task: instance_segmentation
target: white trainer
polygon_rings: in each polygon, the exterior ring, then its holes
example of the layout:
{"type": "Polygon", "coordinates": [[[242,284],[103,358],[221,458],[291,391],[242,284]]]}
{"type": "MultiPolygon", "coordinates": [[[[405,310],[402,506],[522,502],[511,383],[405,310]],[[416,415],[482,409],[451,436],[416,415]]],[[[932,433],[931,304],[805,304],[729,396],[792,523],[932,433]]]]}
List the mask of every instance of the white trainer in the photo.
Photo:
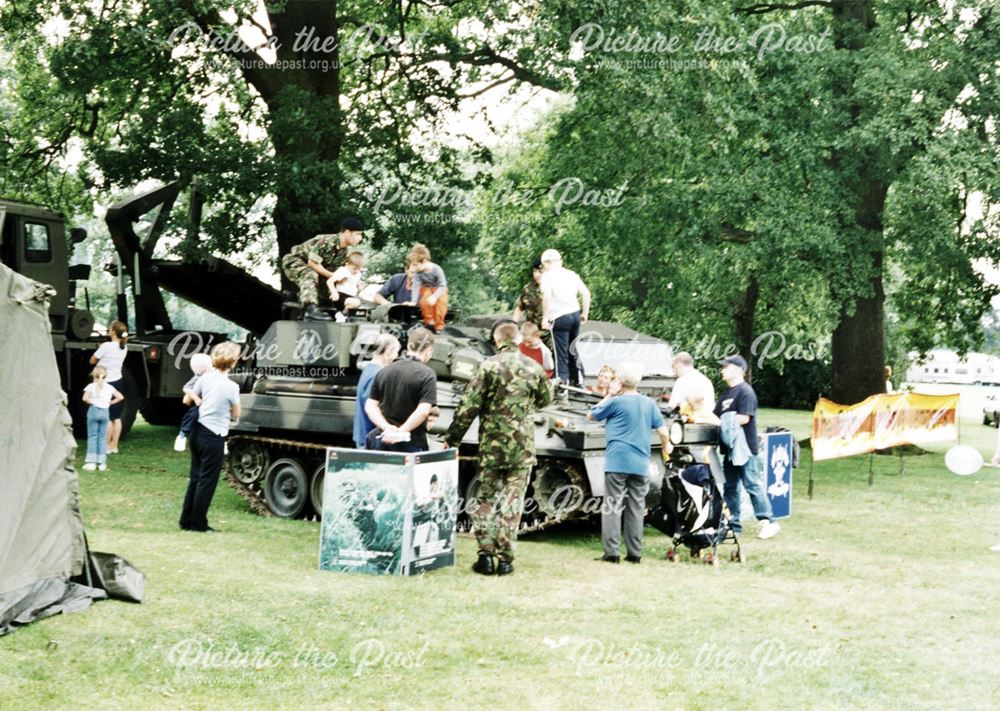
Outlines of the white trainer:
{"type": "Polygon", "coordinates": [[[1000,553],[1000,543],[997,543],[989,548],[990,551],[1000,553]]]}
{"type": "Polygon", "coordinates": [[[83,470],[88,471],[95,471],[96,469],[96,464],[94,463],[85,463],[82,468],[83,470]]]}
{"type": "Polygon", "coordinates": [[[758,538],[763,539],[771,538],[779,533],[781,528],[780,523],[773,521],[766,521],[762,526],[758,535],[758,538]]]}
{"type": "Polygon", "coordinates": [[[106,464],[99,464],[97,468],[98,471],[105,471],[108,469],[107,468],[106,464]]]}
{"type": "Polygon", "coordinates": [[[175,439],[173,449],[178,452],[182,452],[186,450],[186,445],[187,437],[180,433],[175,439]]]}

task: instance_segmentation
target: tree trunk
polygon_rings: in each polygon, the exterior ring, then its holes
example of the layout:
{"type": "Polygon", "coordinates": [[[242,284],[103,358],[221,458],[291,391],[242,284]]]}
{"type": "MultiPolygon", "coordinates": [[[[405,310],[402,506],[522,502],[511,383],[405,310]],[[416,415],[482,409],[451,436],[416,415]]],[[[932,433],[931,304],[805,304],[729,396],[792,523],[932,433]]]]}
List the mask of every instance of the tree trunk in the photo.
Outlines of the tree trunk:
{"type": "MultiPolygon", "coordinates": [[[[870,294],[846,299],[841,305],[840,318],[832,339],[832,399],[838,403],[853,404],[884,390],[885,347],[884,343],[883,230],[882,216],[888,187],[885,176],[875,175],[877,168],[864,156],[848,149],[835,156],[834,165],[842,173],[857,175],[853,188],[845,197],[855,205],[855,222],[844,226],[845,238],[857,242],[854,248],[865,251],[869,258],[870,294]]],[[[842,50],[858,51],[866,46],[869,35],[876,25],[871,0],[832,0],[834,44],[842,50]]],[[[851,126],[860,118],[862,108],[850,94],[855,91],[855,75],[840,76],[842,90],[847,94],[847,108],[851,126]]]]}
{"type": "MultiPolygon", "coordinates": [[[[881,270],[872,280],[873,296],[855,300],[853,313],[849,314],[846,306],[842,308],[840,319],[832,338],[832,388],[831,398],[837,403],[850,404],[859,402],[871,395],[885,391],[884,372],[885,359],[884,342],[884,295],[881,270]]],[[[881,254],[877,261],[881,268],[881,254]]]]}
{"type": "MultiPolygon", "coordinates": [[[[273,214],[277,241],[280,273],[280,259],[296,245],[322,232],[338,232],[337,220],[343,216],[340,195],[340,159],[343,140],[342,114],[339,103],[341,86],[339,70],[339,26],[336,0],[289,0],[268,13],[273,33],[280,43],[278,59],[285,62],[299,61],[309,68],[279,69],[257,87],[268,106],[270,135],[275,152],[276,182],[276,202],[273,214]],[[338,40],[332,47],[322,48],[322,42],[331,36],[338,40]]],[[[282,287],[288,287],[286,276],[281,273],[282,287]]]]}
{"type": "Polygon", "coordinates": [[[749,282],[737,301],[734,311],[734,333],[739,353],[748,361],[748,368],[746,378],[748,382],[752,382],[753,361],[752,346],[754,338],[755,311],[759,297],[759,283],[756,276],[751,275],[749,282]]]}

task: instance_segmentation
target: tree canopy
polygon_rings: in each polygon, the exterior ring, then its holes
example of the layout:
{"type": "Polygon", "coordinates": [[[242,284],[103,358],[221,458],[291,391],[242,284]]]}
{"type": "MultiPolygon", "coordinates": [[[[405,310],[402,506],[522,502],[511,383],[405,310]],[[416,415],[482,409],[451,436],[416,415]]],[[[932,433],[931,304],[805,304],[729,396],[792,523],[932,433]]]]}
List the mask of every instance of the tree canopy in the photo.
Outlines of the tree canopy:
{"type": "Polygon", "coordinates": [[[818,0],[790,3],[583,0],[528,4],[468,0],[379,4],[297,0],[258,6],[257,2],[67,0],[47,6],[12,1],[0,6],[2,130],[0,192],[80,212],[95,198],[145,179],[201,181],[209,202],[201,239],[180,240],[181,254],[242,252],[274,233],[279,254],[351,212],[375,226],[373,246],[391,256],[406,242],[423,241],[456,272],[480,306],[515,294],[542,248],[557,247],[595,292],[594,316],[620,321],[711,357],[728,344],[752,356],[784,339],[775,367],[806,351],[831,367],[833,398],[852,402],[882,388],[886,331],[895,340],[888,352],[942,345],[974,347],[982,337],[980,319],[997,290],[973,264],[1000,264],[997,126],[1000,16],[986,0],[917,4],[900,0],[818,0]],[[559,92],[561,98],[541,121],[498,155],[472,137],[447,134],[455,118],[486,92],[528,86],[559,92]]]}

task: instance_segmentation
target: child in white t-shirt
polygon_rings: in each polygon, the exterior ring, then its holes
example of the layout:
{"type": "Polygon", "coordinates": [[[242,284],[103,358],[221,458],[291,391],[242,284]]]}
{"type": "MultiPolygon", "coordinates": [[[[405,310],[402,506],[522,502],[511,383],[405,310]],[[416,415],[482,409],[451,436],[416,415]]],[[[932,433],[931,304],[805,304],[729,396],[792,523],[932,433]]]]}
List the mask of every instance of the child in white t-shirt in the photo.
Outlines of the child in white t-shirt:
{"type": "Polygon", "coordinates": [[[361,289],[362,277],[362,270],[364,263],[364,254],[359,251],[353,251],[348,254],[346,263],[335,270],[327,282],[333,300],[336,308],[340,309],[342,314],[346,315],[347,310],[357,308],[361,305],[361,301],[358,297],[361,289]]]}
{"type": "Polygon", "coordinates": [[[92,382],[85,387],[82,400],[89,405],[87,416],[87,453],[83,469],[89,471],[97,470],[105,471],[107,458],[107,432],[109,421],[109,409],[112,404],[116,404],[124,400],[124,396],[107,381],[107,370],[102,366],[96,366],[92,372],[92,382]]]}

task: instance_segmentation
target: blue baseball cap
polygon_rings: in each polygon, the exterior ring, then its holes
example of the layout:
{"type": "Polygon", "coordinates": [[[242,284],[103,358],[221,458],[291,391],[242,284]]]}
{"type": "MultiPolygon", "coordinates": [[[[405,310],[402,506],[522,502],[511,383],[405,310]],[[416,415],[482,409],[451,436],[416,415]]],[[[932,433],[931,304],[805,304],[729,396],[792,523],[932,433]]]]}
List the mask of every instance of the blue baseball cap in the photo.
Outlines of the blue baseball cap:
{"type": "Polygon", "coordinates": [[[734,355],[717,361],[721,365],[735,365],[745,371],[749,368],[747,362],[741,355],[734,355]]]}

